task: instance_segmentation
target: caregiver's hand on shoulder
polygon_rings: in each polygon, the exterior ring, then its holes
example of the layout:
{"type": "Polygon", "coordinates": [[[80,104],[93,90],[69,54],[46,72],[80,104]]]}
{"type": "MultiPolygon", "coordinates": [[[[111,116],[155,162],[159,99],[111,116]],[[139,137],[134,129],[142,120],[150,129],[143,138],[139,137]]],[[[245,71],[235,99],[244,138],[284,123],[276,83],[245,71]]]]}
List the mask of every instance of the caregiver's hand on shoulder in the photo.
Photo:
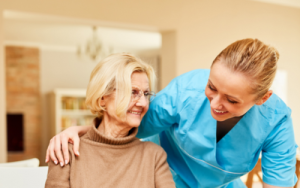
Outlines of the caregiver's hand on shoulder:
{"type": "Polygon", "coordinates": [[[91,127],[92,126],[75,126],[67,129],[58,134],[51,139],[46,153],[46,163],[48,163],[50,158],[55,164],[59,164],[58,163],[62,166],[66,164],[68,164],[69,160],[68,143],[74,144],[73,145],[73,151],[75,155],[79,156],[79,141],[80,143],[79,136],[80,136],[86,133],[91,127]]]}

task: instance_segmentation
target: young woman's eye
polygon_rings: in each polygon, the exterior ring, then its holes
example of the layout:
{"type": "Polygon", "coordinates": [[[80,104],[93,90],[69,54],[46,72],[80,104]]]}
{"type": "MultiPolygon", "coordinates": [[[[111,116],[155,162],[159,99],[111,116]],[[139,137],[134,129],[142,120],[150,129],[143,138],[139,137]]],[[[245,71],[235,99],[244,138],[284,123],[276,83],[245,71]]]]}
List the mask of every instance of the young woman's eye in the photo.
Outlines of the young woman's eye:
{"type": "Polygon", "coordinates": [[[212,87],[209,83],[208,85],[209,89],[213,91],[216,91],[216,89],[212,88],[212,87]]]}
{"type": "Polygon", "coordinates": [[[236,104],[238,102],[227,99],[228,101],[229,102],[233,104],[236,104]]]}

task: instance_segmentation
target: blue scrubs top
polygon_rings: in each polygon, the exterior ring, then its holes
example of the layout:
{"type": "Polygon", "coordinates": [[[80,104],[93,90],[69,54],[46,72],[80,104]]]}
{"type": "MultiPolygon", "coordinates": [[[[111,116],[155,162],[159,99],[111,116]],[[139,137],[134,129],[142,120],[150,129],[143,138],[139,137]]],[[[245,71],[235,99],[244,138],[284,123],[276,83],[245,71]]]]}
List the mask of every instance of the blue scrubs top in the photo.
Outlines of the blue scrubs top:
{"type": "Polygon", "coordinates": [[[216,140],[216,120],[211,116],[209,100],[205,97],[205,89],[209,75],[209,70],[193,70],[174,79],[167,87],[157,94],[156,98],[151,103],[149,109],[142,122],[139,128],[138,138],[143,138],[151,136],[149,140],[153,140],[160,144],[168,154],[167,160],[171,169],[176,186],[180,188],[213,188],[217,187],[236,188],[246,187],[238,178],[254,169],[261,152],[262,156],[262,163],[263,181],[270,185],[287,187],[295,184],[297,180],[295,173],[296,153],[297,146],[295,142],[290,108],[277,96],[274,94],[261,106],[254,105],[230,131],[217,143],[216,140]],[[158,134],[158,136],[152,136],[158,134]]]}

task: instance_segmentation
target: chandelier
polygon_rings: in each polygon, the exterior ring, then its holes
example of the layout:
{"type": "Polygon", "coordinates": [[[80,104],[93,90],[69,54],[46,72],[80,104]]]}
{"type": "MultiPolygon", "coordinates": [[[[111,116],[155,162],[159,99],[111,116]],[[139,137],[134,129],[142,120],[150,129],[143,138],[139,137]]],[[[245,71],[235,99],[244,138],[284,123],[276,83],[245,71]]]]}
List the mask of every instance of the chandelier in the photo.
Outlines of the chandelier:
{"type": "Polygon", "coordinates": [[[107,56],[113,52],[113,50],[111,47],[105,46],[104,46],[102,41],[98,38],[97,33],[97,27],[95,26],[92,27],[93,33],[92,31],[92,36],[87,40],[86,45],[82,46],[78,46],[77,53],[78,56],[81,57],[84,55],[87,56],[94,61],[95,61],[100,58],[103,58],[107,56]]]}

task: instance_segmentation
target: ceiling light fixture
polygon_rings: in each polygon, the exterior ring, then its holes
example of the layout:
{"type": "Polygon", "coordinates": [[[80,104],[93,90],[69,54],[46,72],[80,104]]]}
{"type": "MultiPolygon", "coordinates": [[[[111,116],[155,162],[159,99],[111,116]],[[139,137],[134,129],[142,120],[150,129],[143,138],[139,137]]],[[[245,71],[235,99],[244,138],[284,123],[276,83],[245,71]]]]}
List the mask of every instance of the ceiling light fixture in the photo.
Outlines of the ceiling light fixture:
{"type": "Polygon", "coordinates": [[[87,41],[85,46],[78,46],[77,53],[78,56],[81,57],[83,56],[81,55],[85,55],[92,59],[94,61],[99,60],[97,59],[103,58],[112,53],[113,52],[113,48],[103,45],[103,42],[98,38],[97,33],[97,27],[93,25],[92,30],[93,30],[92,35],[87,41]]]}

